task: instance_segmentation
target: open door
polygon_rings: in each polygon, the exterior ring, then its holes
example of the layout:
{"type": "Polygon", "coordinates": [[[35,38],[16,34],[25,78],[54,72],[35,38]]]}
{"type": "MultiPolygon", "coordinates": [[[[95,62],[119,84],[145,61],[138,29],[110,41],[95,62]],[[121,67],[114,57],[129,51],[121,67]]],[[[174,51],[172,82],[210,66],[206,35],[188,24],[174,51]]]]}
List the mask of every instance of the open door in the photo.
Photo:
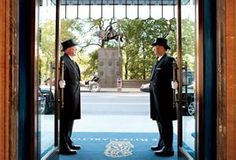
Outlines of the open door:
{"type": "Polygon", "coordinates": [[[178,5],[178,21],[177,25],[178,35],[178,40],[177,71],[177,78],[179,85],[176,96],[176,103],[178,107],[178,153],[189,159],[196,159],[197,155],[196,147],[197,145],[197,135],[198,131],[197,130],[196,97],[196,87],[197,87],[195,82],[197,78],[196,75],[196,41],[195,4],[195,0],[191,0],[189,4],[182,5],[182,0],[179,0],[178,5]],[[183,94],[177,94],[181,92],[183,94]],[[186,6],[188,9],[185,9],[186,6]],[[190,7],[193,9],[189,9],[190,7]]]}
{"type": "Polygon", "coordinates": [[[38,134],[37,141],[37,149],[38,159],[57,160],[59,159],[58,152],[59,132],[58,121],[59,113],[58,109],[60,104],[59,101],[59,94],[58,83],[59,67],[58,63],[59,51],[59,23],[58,19],[59,15],[59,10],[58,12],[59,5],[46,5],[42,3],[52,3],[49,1],[39,1],[38,20],[38,34],[39,38],[38,45],[38,51],[37,64],[38,72],[37,76],[38,82],[38,96],[37,127],[38,134]],[[51,7],[51,10],[55,10],[54,16],[50,15],[45,11],[45,7],[51,7]]]}

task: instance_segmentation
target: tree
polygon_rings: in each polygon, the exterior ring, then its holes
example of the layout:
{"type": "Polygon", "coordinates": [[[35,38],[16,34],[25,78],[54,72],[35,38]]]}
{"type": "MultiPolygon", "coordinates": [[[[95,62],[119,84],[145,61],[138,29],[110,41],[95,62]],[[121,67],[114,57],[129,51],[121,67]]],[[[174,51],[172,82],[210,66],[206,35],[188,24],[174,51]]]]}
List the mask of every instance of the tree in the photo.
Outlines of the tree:
{"type": "MultiPolygon", "coordinates": [[[[106,20],[102,19],[95,19],[97,20],[90,19],[82,20],[78,19],[70,20],[61,20],[61,39],[62,41],[72,37],[78,34],[79,48],[80,48],[78,56],[76,57],[76,61],[79,62],[82,67],[83,72],[82,74],[84,78],[88,78],[92,74],[97,71],[97,50],[100,48],[110,48],[117,47],[118,44],[116,40],[104,41],[98,37],[97,33],[101,30],[105,30],[111,24],[114,30],[121,32],[124,35],[123,42],[119,44],[122,52],[123,71],[123,79],[133,79],[142,80],[149,79],[152,66],[156,58],[152,50],[151,42],[158,37],[163,37],[168,39],[168,42],[171,47],[169,54],[173,55],[177,53],[177,45],[176,20],[175,18],[168,20],[163,18],[156,20],[150,18],[145,20],[137,19],[132,20],[126,19],[119,20],[113,19],[106,20]]],[[[54,21],[47,21],[47,22],[40,24],[41,33],[40,46],[40,56],[42,69],[41,70],[42,79],[48,78],[49,74],[49,66],[50,62],[54,62],[55,25],[54,21]]],[[[184,61],[188,61],[191,70],[193,70],[195,57],[194,51],[195,45],[194,22],[186,19],[182,21],[182,33],[183,37],[182,41],[183,57],[184,61]]]]}
{"type": "MultiPolygon", "coordinates": [[[[123,51],[122,49],[123,55],[124,68],[125,72],[124,74],[125,79],[146,79],[150,77],[151,67],[156,58],[153,53],[151,44],[154,39],[158,37],[162,37],[173,40],[170,42],[175,42],[175,46],[176,42],[174,41],[175,33],[175,28],[172,26],[175,26],[175,20],[170,20],[162,19],[156,20],[150,19],[144,20],[137,19],[133,20],[123,20],[121,24],[121,29],[124,34],[124,38],[125,40],[123,46],[123,51]]],[[[171,48],[171,55],[176,51],[176,47],[171,48]]]]}
{"type": "MultiPolygon", "coordinates": [[[[39,58],[40,64],[39,62],[40,76],[40,80],[39,84],[46,80],[50,77],[50,73],[51,67],[55,68],[55,21],[53,20],[48,20],[48,21],[41,23],[40,23],[39,27],[40,31],[39,50],[39,58]]],[[[76,35],[81,29],[82,25],[76,20],[69,20],[63,19],[65,20],[61,20],[61,41],[63,41],[67,39],[75,37],[74,35],[76,35]]]]}
{"type": "Polygon", "coordinates": [[[193,71],[194,70],[195,58],[195,26],[194,22],[187,19],[183,19],[185,20],[182,20],[182,47],[183,61],[187,62],[188,64],[189,69],[193,71]]]}
{"type": "Polygon", "coordinates": [[[98,51],[96,50],[93,52],[89,53],[89,61],[88,59],[86,67],[83,73],[85,78],[87,79],[91,77],[91,75],[92,75],[97,72],[98,60],[98,51]]]}

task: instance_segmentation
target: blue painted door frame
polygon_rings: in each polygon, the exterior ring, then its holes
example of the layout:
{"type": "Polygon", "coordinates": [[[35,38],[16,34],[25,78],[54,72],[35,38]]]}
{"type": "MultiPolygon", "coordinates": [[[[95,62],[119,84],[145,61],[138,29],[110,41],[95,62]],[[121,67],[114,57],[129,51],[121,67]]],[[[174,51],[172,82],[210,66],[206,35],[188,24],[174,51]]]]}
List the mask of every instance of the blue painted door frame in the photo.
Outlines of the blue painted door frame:
{"type": "Polygon", "coordinates": [[[216,60],[216,24],[216,4],[215,0],[205,0],[203,4],[203,40],[204,38],[203,45],[203,71],[204,69],[203,77],[204,81],[203,92],[204,97],[203,108],[203,118],[204,126],[203,124],[204,138],[204,158],[205,160],[212,159],[216,159],[216,114],[217,110],[216,103],[216,60]]]}
{"type": "Polygon", "coordinates": [[[34,75],[32,75],[32,70],[34,70],[34,48],[35,34],[34,30],[35,26],[35,0],[28,1],[26,0],[20,0],[19,3],[19,129],[18,136],[19,134],[18,153],[18,160],[29,160],[33,159],[36,155],[35,148],[36,150],[35,143],[36,143],[35,138],[35,129],[34,100],[34,75]]]}

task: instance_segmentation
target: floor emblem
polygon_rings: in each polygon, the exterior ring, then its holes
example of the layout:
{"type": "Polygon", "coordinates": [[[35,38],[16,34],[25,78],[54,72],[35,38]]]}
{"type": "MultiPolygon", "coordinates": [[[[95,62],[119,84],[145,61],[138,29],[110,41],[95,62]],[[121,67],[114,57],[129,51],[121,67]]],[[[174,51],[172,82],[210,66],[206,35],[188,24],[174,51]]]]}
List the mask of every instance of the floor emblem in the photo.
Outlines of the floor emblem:
{"type": "Polygon", "coordinates": [[[104,154],[108,157],[116,158],[123,157],[131,156],[133,154],[132,152],[132,148],[134,148],[134,145],[129,141],[110,141],[106,146],[106,148],[104,152],[104,154]]]}

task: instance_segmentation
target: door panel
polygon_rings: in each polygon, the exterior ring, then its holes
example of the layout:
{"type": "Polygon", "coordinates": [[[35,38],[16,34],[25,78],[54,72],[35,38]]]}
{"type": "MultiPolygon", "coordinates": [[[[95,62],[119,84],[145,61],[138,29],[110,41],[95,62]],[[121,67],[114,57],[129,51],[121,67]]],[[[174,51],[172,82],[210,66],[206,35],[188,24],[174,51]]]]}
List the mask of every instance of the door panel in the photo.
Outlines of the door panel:
{"type": "Polygon", "coordinates": [[[56,12],[53,17],[48,15],[47,10],[55,10],[56,6],[49,3],[49,1],[40,1],[38,21],[39,26],[38,27],[39,42],[38,45],[38,55],[37,59],[38,63],[38,77],[37,75],[38,83],[38,126],[39,138],[38,136],[39,159],[58,159],[57,148],[58,150],[58,138],[57,115],[57,111],[56,107],[57,107],[56,81],[56,77],[58,69],[56,69],[56,57],[55,59],[56,53],[56,27],[55,29],[56,23],[56,12]]]}
{"type": "Polygon", "coordinates": [[[196,46],[195,13],[195,0],[191,0],[189,4],[180,6],[180,14],[181,14],[179,22],[180,22],[181,26],[179,31],[181,36],[177,38],[179,38],[178,48],[181,49],[178,54],[179,63],[178,64],[179,71],[179,75],[180,83],[179,92],[182,92],[182,94],[179,98],[180,102],[178,102],[179,108],[183,109],[179,113],[178,122],[179,120],[178,133],[178,138],[179,142],[178,144],[180,153],[184,155],[190,159],[196,159],[196,144],[197,140],[196,117],[197,116],[196,111],[196,85],[195,87],[196,73],[195,69],[196,63],[196,51],[195,46],[196,46]]]}

